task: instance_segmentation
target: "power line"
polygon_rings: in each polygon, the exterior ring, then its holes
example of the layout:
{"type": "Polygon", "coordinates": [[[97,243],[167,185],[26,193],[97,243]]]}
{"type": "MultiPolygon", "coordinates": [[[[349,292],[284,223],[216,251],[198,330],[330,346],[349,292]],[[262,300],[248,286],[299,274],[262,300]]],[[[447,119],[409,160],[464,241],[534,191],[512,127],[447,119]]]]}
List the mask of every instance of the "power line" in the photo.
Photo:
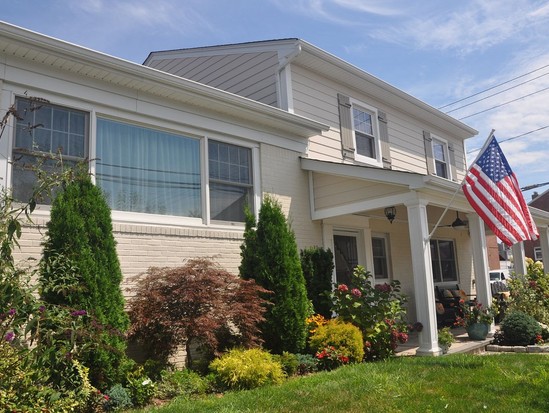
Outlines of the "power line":
{"type": "Polygon", "coordinates": [[[529,72],[522,75],[520,75],[507,81],[500,83],[491,87],[478,92],[471,95],[450,103],[445,105],[438,108],[439,110],[443,109],[447,107],[479,95],[486,92],[494,89],[511,82],[529,75],[545,68],[549,67],[549,64],[548,64],[529,72]]]}
{"type": "Polygon", "coordinates": [[[515,102],[524,98],[529,97],[536,94],[544,91],[549,90],[549,87],[547,87],[531,93],[512,100],[503,103],[489,108],[460,118],[458,119],[461,120],[466,119],[477,115],[506,105],[515,102]]]}
{"type": "Polygon", "coordinates": [[[528,83],[532,81],[540,78],[549,74],[549,72],[548,72],[531,79],[508,88],[502,90],[474,101],[445,112],[447,114],[472,105],[474,104],[490,98],[510,90],[528,83]]]}
{"type": "MultiPolygon", "coordinates": [[[[501,143],[516,139],[545,129],[549,128],[549,125],[547,125],[537,129],[526,132],[516,136],[505,139],[498,141],[501,143]]],[[[482,148],[477,148],[468,151],[465,153],[470,154],[478,151],[482,148]]]]}

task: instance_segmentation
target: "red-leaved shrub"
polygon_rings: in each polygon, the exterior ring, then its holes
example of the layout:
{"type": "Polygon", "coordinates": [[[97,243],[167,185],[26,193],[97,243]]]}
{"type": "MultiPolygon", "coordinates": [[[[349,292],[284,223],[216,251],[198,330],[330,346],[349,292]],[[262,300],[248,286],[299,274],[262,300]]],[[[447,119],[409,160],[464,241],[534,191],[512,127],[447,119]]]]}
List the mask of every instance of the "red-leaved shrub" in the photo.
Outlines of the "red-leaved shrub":
{"type": "Polygon", "coordinates": [[[144,273],[138,275],[134,295],[129,304],[129,314],[131,322],[129,338],[134,339],[144,345],[147,357],[164,362],[176,351],[178,346],[184,344],[187,351],[187,363],[191,364],[189,344],[195,339],[213,355],[218,355],[220,351],[233,346],[249,347],[258,346],[261,342],[258,324],[263,321],[266,301],[259,295],[269,293],[252,280],[245,280],[233,275],[207,259],[192,259],[183,266],[174,268],[151,268],[144,273]]]}

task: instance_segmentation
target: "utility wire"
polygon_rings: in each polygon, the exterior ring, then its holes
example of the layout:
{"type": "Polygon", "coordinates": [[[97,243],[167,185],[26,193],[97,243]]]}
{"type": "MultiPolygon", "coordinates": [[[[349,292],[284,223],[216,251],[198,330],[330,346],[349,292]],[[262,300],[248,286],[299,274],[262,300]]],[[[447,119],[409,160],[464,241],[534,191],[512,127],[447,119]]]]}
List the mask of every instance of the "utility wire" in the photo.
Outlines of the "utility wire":
{"type": "Polygon", "coordinates": [[[477,115],[506,105],[515,102],[524,98],[532,96],[536,94],[544,91],[549,90],[549,86],[539,90],[531,93],[512,100],[503,103],[489,108],[460,118],[457,120],[461,120],[469,118],[477,115]]]}
{"type": "MultiPolygon", "coordinates": [[[[542,130],[549,128],[549,125],[547,125],[534,130],[529,131],[516,136],[501,140],[502,141],[498,141],[501,143],[519,138],[536,132],[542,130]]],[[[477,148],[468,151],[465,153],[470,154],[478,151],[482,148],[477,148]]]]}
{"type": "Polygon", "coordinates": [[[549,75],[549,72],[548,72],[534,78],[502,90],[474,101],[445,112],[447,114],[469,106],[482,101],[490,98],[497,95],[510,90],[528,83],[532,81],[540,78],[544,76],[549,75]]]}
{"type": "Polygon", "coordinates": [[[450,103],[445,105],[438,108],[439,110],[443,109],[447,107],[479,95],[486,92],[494,89],[501,86],[509,83],[516,80],[524,77],[531,74],[543,69],[549,67],[549,64],[529,72],[511,79],[478,92],[471,95],[450,103]]]}

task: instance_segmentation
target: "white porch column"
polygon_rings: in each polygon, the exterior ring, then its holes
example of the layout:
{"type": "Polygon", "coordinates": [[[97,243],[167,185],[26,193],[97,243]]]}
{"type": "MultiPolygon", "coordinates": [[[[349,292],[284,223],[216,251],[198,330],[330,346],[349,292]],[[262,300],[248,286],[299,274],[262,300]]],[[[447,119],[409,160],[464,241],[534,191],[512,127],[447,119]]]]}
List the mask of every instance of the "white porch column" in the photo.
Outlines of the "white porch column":
{"type": "Polygon", "coordinates": [[[511,246],[511,249],[513,254],[513,258],[514,270],[516,275],[525,275],[527,272],[526,267],[524,247],[523,242],[519,242],[511,246]]]}
{"type": "MultiPolygon", "coordinates": [[[[473,264],[475,276],[475,284],[477,297],[477,301],[483,304],[484,308],[490,306],[492,302],[492,297],[489,278],[489,265],[485,230],[483,220],[476,214],[472,213],[467,215],[469,226],[473,259],[473,264]]],[[[490,333],[495,332],[495,325],[493,322],[490,329],[490,333]]]]}
{"type": "Polygon", "coordinates": [[[540,244],[542,256],[542,259],[544,263],[544,269],[549,269],[549,228],[548,226],[540,227],[538,225],[538,230],[540,234],[540,244]]]}
{"type": "Polygon", "coordinates": [[[417,320],[423,324],[423,330],[419,334],[419,347],[415,355],[441,355],[441,350],[438,345],[438,337],[436,313],[434,287],[431,258],[428,227],[427,214],[426,206],[427,202],[419,201],[412,203],[406,203],[408,218],[408,222],[411,248],[412,266],[417,320]]]}

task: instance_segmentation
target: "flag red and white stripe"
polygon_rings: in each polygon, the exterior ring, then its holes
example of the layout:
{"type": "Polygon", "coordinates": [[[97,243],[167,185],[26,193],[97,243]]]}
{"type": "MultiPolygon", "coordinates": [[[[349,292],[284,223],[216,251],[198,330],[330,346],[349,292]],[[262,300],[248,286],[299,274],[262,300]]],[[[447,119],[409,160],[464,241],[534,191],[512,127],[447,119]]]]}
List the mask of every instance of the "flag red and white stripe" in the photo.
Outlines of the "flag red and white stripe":
{"type": "Polygon", "coordinates": [[[490,137],[484,149],[467,173],[462,188],[465,195],[471,205],[477,213],[502,242],[509,246],[524,240],[536,240],[539,235],[521,191],[518,182],[494,136],[490,137]]]}

